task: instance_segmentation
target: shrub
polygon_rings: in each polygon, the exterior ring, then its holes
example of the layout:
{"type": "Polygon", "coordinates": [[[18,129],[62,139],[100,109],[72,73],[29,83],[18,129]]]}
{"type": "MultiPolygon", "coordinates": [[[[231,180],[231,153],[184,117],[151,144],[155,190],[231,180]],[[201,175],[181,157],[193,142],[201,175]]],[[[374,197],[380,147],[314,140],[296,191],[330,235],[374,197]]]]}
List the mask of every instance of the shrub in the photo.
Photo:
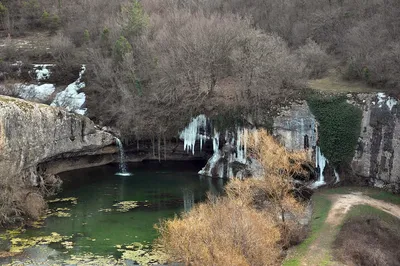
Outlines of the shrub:
{"type": "Polygon", "coordinates": [[[3,21],[5,18],[8,12],[8,8],[6,7],[0,2],[0,21],[3,21]]]}
{"type": "Polygon", "coordinates": [[[26,27],[29,28],[33,28],[40,27],[41,21],[42,12],[41,11],[41,6],[38,0],[27,0],[22,2],[22,10],[21,8],[22,17],[26,22],[26,27]]]}
{"type": "Polygon", "coordinates": [[[305,155],[289,153],[270,136],[262,130],[249,135],[248,139],[249,151],[253,158],[259,160],[265,171],[265,175],[257,179],[237,180],[231,180],[226,187],[226,196],[218,198],[211,198],[205,203],[197,205],[189,212],[183,214],[181,218],[176,217],[171,220],[162,221],[157,227],[160,234],[158,241],[173,261],[180,261],[188,265],[278,265],[281,259],[281,249],[301,240],[304,235],[298,222],[298,215],[303,214],[304,206],[296,200],[292,192],[295,188],[291,178],[294,173],[301,171],[301,163],[304,162],[305,155]]]}
{"type": "MultiPolygon", "coordinates": [[[[383,265],[398,265],[400,260],[400,255],[397,248],[393,243],[397,243],[400,241],[399,222],[393,215],[390,219],[385,218],[388,214],[384,215],[362,214],[358,216],[349,218],[342,226],[336,239],[333,244],[334,250],[333,254],[337,260],[346,265],[374,266],[383,265]]],[[[366,206],[361,205],[353,208],[360,208],[366,206]]]]}
{"type": "Polygon", "coordinates": [[[53,195],[59,188],[61,183],[61,180],[52,175],[43,175],[39,176],[35,173],[28,171],[18,176],[11,177],[1,180],[0,181],[0,226],[17,225],[23,225],[27,223],[32,222],[40,218],[44,213],[46,207],[46,203],[44,199],[45,196],[53,195]]]}
{"type": "Polygon", "coordinates": [[[218,265],[222,266],[229,265],[246,265],[253,266],[276,265],[278,262],[280,251],[278,243],[280,239],[280,233],[271,216],[267,213],[261,213],[250,207],[244,206],[239,202],[225,198],[221,198],[197,206],[188,213],[184,214],[181,219],[177,218],[163,222],[158,229],[161,235],[160,242],[167,252],[172,258],[185,263],[185,265],[218,265]]]}
{"type": "Polygon", "coordinates": [[[132,46],[124,36],[120,36],[118,40],[115,43],[113,53],[115,62],[120,63],[123,61],[124,56],[132,51],[132,46]]]}
{"type": "Polygon", "coordinates": [[[6,79],[4,83],[0,85],[0,95],[3,95],[13,97],[19,97],[19,88],[14,84],[18,82],[15,80],[6,79]]]}
{"type": "Polygon", "coordinates": [[[51,38],[50,45],[51,50],[53,57],[59,61],[63,61],[63,62],[70,59],[73,55],[75,51],[75,47],[71,40],[67,37],[61,33],[51,38]]]}
{"type": "Polygon", "coordinates": [[[20,53],[17,47],[12,41],[10,38],[7,38],[5,42],[5,46],[0,50],[0,55],[2,59],[9,61],[14,61],[19,60],[18,55],[19,57],[20,53]]]}
{"type": "Polygon", "coordinates": [[[128,5],[123,7],[122,10],[122,23],[124,28],[124,32],[126,36],[139,36],[148,24],[148,17],[145,13],[141,5],[138,0],[132,0],[132,2],[128,5]]]}
{"type": "Polygon", "coordinates": [[[60,19],[58,15],[54,14],[50,14],[46,11],[44,11],[41,18],[41,22],[44,28],[48,29],[52,35],[53,34],[60,28],[60,19]]]}
{"type": "Polygon", "coordinates": [[[83,34],[84,42],[85,44],[89,44],[91,38],[90,33],[88,29],[85,29],[84,33],[83,34]]]}

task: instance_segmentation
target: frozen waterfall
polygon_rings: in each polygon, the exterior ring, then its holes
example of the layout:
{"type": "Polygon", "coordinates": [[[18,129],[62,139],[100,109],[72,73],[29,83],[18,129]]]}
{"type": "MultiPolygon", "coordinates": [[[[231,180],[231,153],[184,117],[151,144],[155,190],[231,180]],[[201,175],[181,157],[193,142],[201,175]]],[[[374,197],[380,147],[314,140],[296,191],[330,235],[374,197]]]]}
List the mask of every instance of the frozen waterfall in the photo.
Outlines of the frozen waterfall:
{"type": "Polygon", "coordinates": [[[324,171],[325,168],[328,162],[324,155],[323,155],[319,146],[316,146],[315,157],[315,164],[319,172],[318,175],[318,180],[311,186],[315,188],[316,188],[325,184],[324,171]]]}
{"type": "Polygon", "coordinates": [[[207,117],[204,115],[200,115],[195,118],[193,118],[191,122],[189,124],[180,134],[180,139],[185,141],[184,142],[184,147],[185,151],[190,152],[195,153],[195,145],[197,140],[201,141],[200,142],[200,150],[202,150],[203,145],[206,140],[207,140],[207,136],[205,134],[201,134],[201,130],[206,131],[207,123],[207,117]]]}
{"type": "Polygon", "coordinates": [[[246,148],[246,139],[248,134],[248,130],[240,127],[236,127],[235,131],[226,131],[222,134],[215,128],[213,128],[208,118],[203,114],[202,114],[192,119],[188,126],[180,133],[180,139],[184,141],[184,149],[188,152],[195,153],[196,142],[199,141],[199,147],[201,152],[204,145],[207,140],[211,140],[213,145],[213,155],[209,160],[207,164],[198,174],[217,177],[221,178],[233,177],[234,173],[232,166],[232,164],[236,162],[246,164],[247,160],[246,148]],[[220,149],[221,141],[225,141],[222,149],[220,149]],[[206,130],[211,128],[211,132],[206,130]]]}
{"type": "Polygon", "coordinates": [[[335,184],[340,182],[340,177],[337,171],[336,172],[336,168],[334,171],[335,179],[335,184]]]}

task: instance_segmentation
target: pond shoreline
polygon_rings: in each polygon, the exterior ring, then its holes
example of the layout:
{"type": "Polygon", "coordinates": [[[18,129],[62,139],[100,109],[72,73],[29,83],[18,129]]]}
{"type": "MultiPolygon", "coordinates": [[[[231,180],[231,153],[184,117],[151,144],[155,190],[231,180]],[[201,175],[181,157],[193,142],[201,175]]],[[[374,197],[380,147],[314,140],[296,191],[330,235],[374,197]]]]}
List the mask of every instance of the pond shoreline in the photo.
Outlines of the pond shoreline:
{"type": "Polygon", "coordinates": [[[0,262],[11,261],[27,261],[37,253],[42,254],[34,248],[44,248],[55,260],[46,257],[46,263],[52,260],[59,262],[61,256],[70,256],[65,261],[69,262],[90,260],[94,259],[107,260],[113,265],[119,263],[123,260],[127,260],[124,265],[134,265],[130,261],[137,261],[142,257],[147,258],[145,265],[152,261],[157,262],[158,251],[152,249],[153,241],[157,236],[156,232],[153,227],[161,218],[169,218],[183,211],[188,211],[195,203],[205,200],[207,191],[214,193],[221,193],[224,181],[197,176],[197,169],[202,166],[191,165],[186,162],[182,164],[175,164],[175,170],[169,162],[162,165],[151,162],[144,164],[130,164],[128,169],[135,175],[128,177],[120,177],[113,174],[118,171],[117,166],[113,165],[78,170],[60,174],[64,182],[63,191],[58,195],[48,201],[50,211],[44,221],[44,227],[37,229],[29,229],[11,238],[12,250],[33,240],[37,241],[22,253],[11,258],[5,259],[0,259],[0,262]],[[45,237],[55,235],[60,238],[53,242],[45,237]]]}

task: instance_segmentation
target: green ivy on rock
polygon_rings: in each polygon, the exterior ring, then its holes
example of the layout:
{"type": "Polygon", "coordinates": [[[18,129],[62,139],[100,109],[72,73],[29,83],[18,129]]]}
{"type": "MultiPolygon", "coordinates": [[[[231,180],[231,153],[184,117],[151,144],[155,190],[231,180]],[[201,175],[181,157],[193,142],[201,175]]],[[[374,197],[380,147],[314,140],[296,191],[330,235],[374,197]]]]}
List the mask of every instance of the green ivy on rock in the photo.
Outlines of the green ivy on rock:
{"type": "Polygon", "coordinates": [[[313,114],[314,114],[319,124],[318,132],[319,138],[319,145],[323,153],[332,165],[337,166],[350,163],[354,155],[354,154],[361,128],[362,110],[355,106],[346,102],[346,97],[342,96],[331,96],[311,95],[307,101],[313,114]]]}

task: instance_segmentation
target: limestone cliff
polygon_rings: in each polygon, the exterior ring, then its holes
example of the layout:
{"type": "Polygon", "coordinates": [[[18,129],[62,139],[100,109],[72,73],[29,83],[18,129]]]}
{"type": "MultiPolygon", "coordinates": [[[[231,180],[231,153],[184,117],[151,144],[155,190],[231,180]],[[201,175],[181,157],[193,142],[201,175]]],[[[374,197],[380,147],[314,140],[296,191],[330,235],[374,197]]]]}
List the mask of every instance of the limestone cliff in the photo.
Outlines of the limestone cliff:
{"type": "MultiPolygon", "coordinates": [[[[29,102],[19,99],[4,96],[0,96],[0,179],[14,176],[26,171],[35,173],[37,164],[64,156],[82,154],[94,152],[98,149],[113,143],[113,135],[96,129],[94,123],[86,117],[70,113],[55,107],[29,102]]],[[[35,185],[35,179],[31,180],[35,185]]]]}
{"type": "Polygon", "coordinates": [[[395,191],[400,191],[400,130],[399,107],[396,99],[387,96],[382,93],[376,94],[360,94],[354,97],[353,104],[358,104],[363,111],[363,116],[360,135],[355,155],[352,162],[352,167],[356,175],[365,179],[365,182],[371,183],[375,186],[388,188],[395,191]]]}
{"type": "Polygon", "coordinates": [[[314,116],[311,112],[306,101],[301,101],[282,108],[279,113],[274,119],[273,132],[287,149],[293,151],[306,149],[311,150],[311,148],[316,146],[317,136],[316,121],[314,116]]]}
{"type": "MultiPolygon", "coordinates": [[[[359,183],[367,183],[375,186],[388,188],[395,191],[400,191],[400,121],[399,113],[400,109],[396,99],[389,97],[382,93],[372,93],[368,94],[360,94],[348,95],[348,102],[361,108],[363,112],[361,130],[354,157],[351,163],[351,170],[359,183]]],[[[313,153],[315,159],[315,151],[310,148],[315,147],[317,138],[316,121],[306,102],[299,102],[283,108],[279,115],[274,119],[274,133],[284,144],[289,150],[302,150],[308,146],[313,153]]],[[[349,177],[343,176],[344,181],[349,177]]]]}

